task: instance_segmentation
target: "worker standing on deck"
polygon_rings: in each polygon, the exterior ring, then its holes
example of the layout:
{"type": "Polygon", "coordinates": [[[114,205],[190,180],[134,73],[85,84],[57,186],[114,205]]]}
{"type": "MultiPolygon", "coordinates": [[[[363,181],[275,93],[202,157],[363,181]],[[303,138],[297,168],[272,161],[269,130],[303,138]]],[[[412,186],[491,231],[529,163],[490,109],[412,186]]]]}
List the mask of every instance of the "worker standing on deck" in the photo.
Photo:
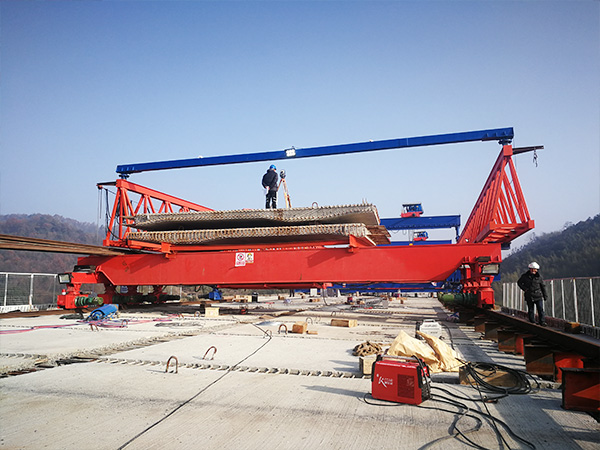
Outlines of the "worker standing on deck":
{"type": "Polygon", "coordinates": [[[266,196],[266,209],[272,208],[276,209],[278,182],[278,177],[275,165],[271,165],[267,171],[263,176],[262,180],[262,184],[263,188],[267,189],[266,196]]]}
{"type": "Polygon", "coordinates": [[[517,283],[519,287],[523,290],[528,309],[528,318],[531,323],[535,323],[535,313],[534,306],[537,310],[538,318],[538,324],[542,326],[546,326],[543,303],[547,298],[546,288],[542,277],[539,272],[540,265],[536,262],[531,262],[528,267],[530,269],[520,277],[517,283]]]}

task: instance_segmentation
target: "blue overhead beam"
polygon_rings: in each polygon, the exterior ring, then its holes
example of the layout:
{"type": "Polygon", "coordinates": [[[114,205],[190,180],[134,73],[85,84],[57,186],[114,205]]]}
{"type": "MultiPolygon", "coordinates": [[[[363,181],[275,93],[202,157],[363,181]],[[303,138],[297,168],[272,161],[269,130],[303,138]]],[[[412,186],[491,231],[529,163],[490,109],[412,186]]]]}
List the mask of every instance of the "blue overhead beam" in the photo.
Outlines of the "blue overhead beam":
{"type": "Polygon", "coordinates": [[[242,154],[174,160],[118,165],[116,171],[120,176],[125,178],[131,174],[149,171],[195,167],[279,160],[336,155],[402,148],[437,145],[478,141],[489,141],[494,140],[503,144],[512,141],[514,134],[513,128],[500,128],[493,129],[446,134],[356,143],[307,148],[292,148],[284,150],[242,154]]]}
{"type": "Polygon", "coordinates": [[[405,230],[451,228],[460,228],[460,215],[449,215],[447,216],[426,216],[402,218],[384,218],[380,219],[380,224],[384,226],[389,230],[405,230]]]}

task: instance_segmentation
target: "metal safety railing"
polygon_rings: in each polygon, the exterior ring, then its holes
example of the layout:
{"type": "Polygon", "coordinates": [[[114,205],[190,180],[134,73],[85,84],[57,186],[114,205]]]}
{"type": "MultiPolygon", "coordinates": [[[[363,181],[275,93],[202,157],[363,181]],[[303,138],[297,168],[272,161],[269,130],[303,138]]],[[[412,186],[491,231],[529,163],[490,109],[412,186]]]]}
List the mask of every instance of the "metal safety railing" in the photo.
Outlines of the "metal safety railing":
{"type": "Polygon", "coordinates": [[[0,304],[0,312],[44,310],[56,306],[57,295],[61,288],[59,283],[57,274],[37,273],[22,273],[0,272],[0,293],[2,300],[0,304]]]}
{"type": "MultiPolygon", "coordinates": [[[[545,311],[548,316],[592,326],[600,326],[600,277],[591,277],[587,278],[569,278],[545,280],[548,296],[545,306],[545,311]]],[[[527,309],[522,290],[518,287],[516,282],[502,283],[502,306],[509,308],[523,311],[527,309]]]]}
{"type": "MultiPolygon", "coordinates": [[[[57,307],[57,296],[66,288],[58,282],[58,274],[38,273],[30,273],[0,272],[0,313],[4,313],[14,311],[19,311],[23,312],[44,310],[57,307]]],[[[179,299],[184,297],[183,286],[163,286],[163,293],[169,295],[179,295],[179,299]]],[[[136,293],[143,295],[147,295],[154,291],[154,286],[137,286],[136,293]]],[[[92,292],[97,289],[91,288],[92,292]]]]}

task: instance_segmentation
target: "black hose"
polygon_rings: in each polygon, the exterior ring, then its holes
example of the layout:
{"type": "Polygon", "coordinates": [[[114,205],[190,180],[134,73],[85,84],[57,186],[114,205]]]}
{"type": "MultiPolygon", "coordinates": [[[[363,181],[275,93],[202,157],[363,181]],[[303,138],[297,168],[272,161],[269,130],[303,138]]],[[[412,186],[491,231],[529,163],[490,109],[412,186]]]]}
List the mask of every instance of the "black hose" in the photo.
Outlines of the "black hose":
{"type": "MultiPolygon", "coordinates": [[[[527,394],[531,392],[532,388],[529,379],[531,377],[527,372],[496,364],[479,362],[470,362],[465,364],[466,372],[482,390],[489,392],[505,394],[527,394]],[[515,382],[513,386],[509,388],[492,385],[485,380],[490,374],[484,374],[483,371],[494,373],[498,371],[502,371],[511,375],[515,382]]],[[[540,384],[536,381],[538,389],[540,384]]]]}

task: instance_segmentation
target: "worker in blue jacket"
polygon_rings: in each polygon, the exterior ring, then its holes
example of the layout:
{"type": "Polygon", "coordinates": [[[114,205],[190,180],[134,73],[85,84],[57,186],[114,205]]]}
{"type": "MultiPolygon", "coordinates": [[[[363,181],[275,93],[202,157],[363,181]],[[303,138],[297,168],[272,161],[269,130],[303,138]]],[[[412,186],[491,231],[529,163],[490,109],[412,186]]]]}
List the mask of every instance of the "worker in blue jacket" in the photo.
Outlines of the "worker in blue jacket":
{"type": "Polygon", "coordinates": [[[517,283],[520,288],[524,291],[524,297],[528,307],[528,318],[531,323],[535,323],[535,308],[537,309],[538,317],[538,324],[542,326],[546,326],[543,303],[547,298],[547,294],[544,282],[539,272],[540,265],[536,262],[531,262],[528,267],[529,270],[520,277],[517,283]]]}
{"type": "Polygon", "coordinates": [[[271,165],[267,171],[263,176],[262,180],[262,184],[263,188],[267,189],[266,196],[266,209],[272,208],[275,209],[277,208],[276,204],[277,200],[278,178],[275,165],[271,165]]]}

